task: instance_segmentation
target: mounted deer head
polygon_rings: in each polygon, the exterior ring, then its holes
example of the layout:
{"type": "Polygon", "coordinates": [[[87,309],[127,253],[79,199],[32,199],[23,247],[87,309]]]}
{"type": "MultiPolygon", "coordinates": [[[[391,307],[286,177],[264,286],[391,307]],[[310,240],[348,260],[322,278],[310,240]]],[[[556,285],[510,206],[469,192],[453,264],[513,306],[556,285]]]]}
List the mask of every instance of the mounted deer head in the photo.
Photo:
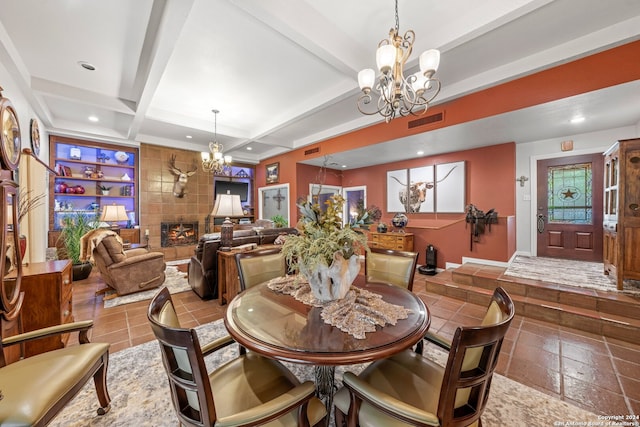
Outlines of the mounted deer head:
{"type": "Polygon", "coordinates": [[[189,177],[193,175],[197,170],[197,164],[195,160],[193,163],[193,169],[189,171],[185,172],[182,171],[175,166],[175,162],[176,156],[172,155],[169,161],[169,169],[176,177],[173,189],[174,196],[179,198],[183,198],[186,193],[186,186],[189,177]]]}

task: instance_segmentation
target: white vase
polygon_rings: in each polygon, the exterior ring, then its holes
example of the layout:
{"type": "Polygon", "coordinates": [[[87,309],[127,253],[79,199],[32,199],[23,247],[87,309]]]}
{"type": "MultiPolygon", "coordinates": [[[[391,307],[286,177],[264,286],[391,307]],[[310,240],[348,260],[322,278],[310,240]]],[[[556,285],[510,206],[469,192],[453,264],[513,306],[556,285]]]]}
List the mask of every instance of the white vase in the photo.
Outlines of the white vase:
{"type": "Polygon", "coordinates": [[[313,294],[320,302],[327,302],[344,298],[348,292],[360,269],[360,264],[358,256],[354,254],[346,261],[340,252],[336,252],[331,266],[320,265],[317,269],[311,271],[304,265],[300,263],[300,271],[308,280],[313,294]]]}

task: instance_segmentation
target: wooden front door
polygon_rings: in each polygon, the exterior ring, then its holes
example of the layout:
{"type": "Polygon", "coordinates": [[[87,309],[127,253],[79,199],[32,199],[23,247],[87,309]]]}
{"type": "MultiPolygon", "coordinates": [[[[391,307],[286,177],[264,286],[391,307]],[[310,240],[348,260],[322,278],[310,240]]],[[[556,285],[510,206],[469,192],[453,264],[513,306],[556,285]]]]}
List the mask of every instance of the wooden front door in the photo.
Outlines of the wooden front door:
{"type": "Polygon", "coordinates": [[[602,262],[603,170],[603,156],[599,153],[592,154],[541,160],[537,162],[537,237],[537,255],[540,256],[602,262]]]}

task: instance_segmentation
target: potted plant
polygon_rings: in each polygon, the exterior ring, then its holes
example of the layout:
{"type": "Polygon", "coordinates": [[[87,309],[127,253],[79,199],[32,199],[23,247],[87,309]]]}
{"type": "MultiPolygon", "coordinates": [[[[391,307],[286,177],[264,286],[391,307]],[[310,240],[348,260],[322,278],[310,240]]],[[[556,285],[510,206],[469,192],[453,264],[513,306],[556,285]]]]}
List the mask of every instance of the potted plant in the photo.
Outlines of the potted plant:
{"type": "Polygon", "coordinates": [[[102,196],[103,195],[109,195],[110,189],[113,187],[108,187],[102,184],[99,184],[99,187],[101,191],[102,196]]]}
{"type": "Polygon", "coordinates": [[[87,278],[91,271],[92,267],[88,261],[83,261],[80,259],[81,249],[81,237],[91,230],[98,228],[99,222],[96,215],[87,215],[84,213],[76,213],[78,214],[65,216],[62,220],[62,227],[59,239],[62,240],[64,250],[66,258],[70,259],[73,265],[73,281],[80,280],[87,278]]]}
{"type": "Polygon", "coordinates": [[[367,237],[359,228],[357,224],[343,226],[341,216],[345,198],[339,195],[334,195],[326,202],[327,206],[323,212],[319,205],[308,201],[301,202],[298,206],[300,210],[301,219],[297,226],[299,234],[288,236],[282,248],[282,252],[291,267],[298,270],[309,281],[312,292],[317,299],[323,302],[343,298],[349,290],[352,283],[360,269],[359,255],[369,250],[367,243],[367,237]]]}
{"type": "Polygon", "coordinates": [[[274,215],[271,219],[273,222],[275,227],[280,228],[285,227],[288,225],[288,221],[281,215],[274,215]]]}

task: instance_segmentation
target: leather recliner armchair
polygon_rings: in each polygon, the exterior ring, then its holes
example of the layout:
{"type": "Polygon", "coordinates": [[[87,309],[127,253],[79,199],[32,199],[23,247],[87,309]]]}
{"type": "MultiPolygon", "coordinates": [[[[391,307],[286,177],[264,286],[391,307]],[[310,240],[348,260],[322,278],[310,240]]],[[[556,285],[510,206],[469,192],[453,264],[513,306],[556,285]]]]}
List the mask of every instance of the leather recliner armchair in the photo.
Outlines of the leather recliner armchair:
{"type": "Polygon", "coordinates": [[[109,235],[100,239],[92,251],[94,263],[98,268],[105,283],[116,291],[118,295],[124,295],[154,288],[159,286],[165,281],[165,269],[164,254],[160,252],[150,252],[142,248],[123,250],[122,243],[117,236],[109,235]]]}
{"type": "MultiPolygon", "coordinates": [[[[191,257],[188,272],[188,282],[195,293],[202,299],[213,299],[218,298],[218,256],[217,252],[221,245],[219,233],[204,234],[199,240],[194,256],[191,257]]],[[[297,234],[297,229],[293,228],[266,228],[260,231],[251,230],[247,229],[243,230],[234,230],[232,246],[239,246],[245,244],[254,243],[260,245],[273,244],[280,235],[285,234],[297,234]]]]}

